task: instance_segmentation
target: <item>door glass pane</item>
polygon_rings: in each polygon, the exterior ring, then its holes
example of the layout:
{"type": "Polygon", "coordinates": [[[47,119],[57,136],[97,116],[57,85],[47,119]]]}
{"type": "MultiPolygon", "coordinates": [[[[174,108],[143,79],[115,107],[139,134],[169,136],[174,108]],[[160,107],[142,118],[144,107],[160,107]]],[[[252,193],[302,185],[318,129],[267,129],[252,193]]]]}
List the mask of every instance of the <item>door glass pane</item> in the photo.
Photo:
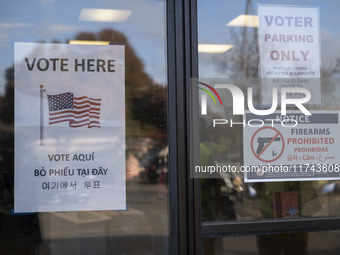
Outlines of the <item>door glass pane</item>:
{"type": "MultiPolygon", "coordinates": [[[[3,254],[168,254],[169,221],[168,206],[168,186],[167,99],[166,36],[166,2],[157,0],[99,1],[57,1],[51,0],[23,1],[1,1],[0,6],[0,160],[0,245],[3,254]],[[126,152],[126,211],[95,211],[41,212],[26,214],[13,214],[14,202],[14,107],[14,89],[15,85],[14,74],[14,42],[68,44],[72,42],[89,44],[97,42],[125,45],[125,98],[126,142],[125,146],[126,152]]],[[[32,189],[28,180],[25,189],[32,189]]],[[[92,91],[83,91],[86,96],[92,91]]],[[[96,80],[92,87],[96,90],[96,80]]]]}
{"type": "MultiPolygon", "coordinates": [[[[248,123],[244,126],[245,116],[233,113],[236,107],[244,103],[236,103],[228,89],[216,88],[217,95],[203,83],[213,86],[217,84],[234,84],[243,92],[245,109],[249,111],[247,99],[248,87],[252,88],[253,107],[258,110],[269,109],[271,105],[263,103],[263,76],[259,75],[260,71],[260,57],[258,11],[258,4],[266,4],[272,8],[277,8],[267,15],[267,23],[277,27],[275,37],[263,37],[272,43],[272,60],[283,60],[296,66],[297,58],[286,58],[282,55],[278,58],[274,54],[293,54],[292,45],[303,51],[304,44],[312,42],[303,41],[297,34],[296,23],[292,23],[290,32],[281,29],[281,19],[301,19],[293,13],[280,17],[279,10],[286,7],[301,8],[316,7],[320,20],[314,24],[320,28],[310,39],[319,41],[320,49],[314,48],[320,54],[317,60],[309,61],[307,57],[300,69],[320,62],[321,81],[319,87],[322,102],[304,105],[309,110],[326,110],[338,115],[340,94],[339,85],[339,56],[338,43],[340,39],[339,17],[336,10],[340,5],[333,1],[257,1],[253,0],[237,1],[212,1],[198,0],[198,32],[199,72],[200,86],[193,82],[193,89],[200,88],[198,96],[200,105],[198,112],[199,124],[192,125],[199,128],[199,139],[200,154],[199,169],[210,166],[227,168],[218,178],[201,178],[201,188],[202,221],[233,221],[305,217],[337,216],[340,212],[336,202],[340,197],[339,180],[318,178],[314,179],[294,180],[300,176],[283,181],[274,180],[244,182],[244,172],[239,171],[243,165],[251,165],[248,158],[256,156],[263,165],[275,165],[275,161],[265,160],[259,155],[268,143],[274,146],[284,139],[279,136],[272,140],[274,135],[255,137],[251,142],[247,135],[250,129],[248,123]],[[206,114],[202,112],[204,99],[206,114]],[[242,23],[235,24],[237,16],[242,23]],[[222,100],[219,104],[217,93],[222,100]],[[235,123],[232,127],[230,119],[235,123]],[[270,138],[267,143],[263,141],[270,138]],[[262,141],[262,149],[256,148],[261,146],[262,141]],[[269,22],[272,18],[274,23],[269,22]]],[[[277,165],[291,166],[313,162],[326,167],[325,172],[330,174],[329,164],[324,164],[322,160],[334,153],[334,160],[331,167],[338,167],[339,159],[337,153],[339,146],[337,141],[330,150],[329,144],[318,142],[313,143],[303,139],[324,137],[337,139],[337,131],[321,135],[320,129],[329,128],[329,124],[321,125],[315,131],[314,126],[298,124],[299,134],[289,128],[289,136],[285,138],[286,147],[281,145],[282,150],[288,150],[287,143],[293,151],[277,165]],[[288,140],[289,137],[297,140],[288,140]]],[[[295,76],[298,71],[277,74],[295,76]]],[[[273,149],[269,157],[275,158],[278,152],[273,149]]],[[[300,111],[297,107],[290,105],[288,109],[300,111]]],[[[253,133],[261,128],[253,127],[253,133]]],[[[298,87],[303,83],[303,79],[298,82],[298,87]]],[[[278,104],[277,111],[283,110],[278,104]]],[[[306,12],[303,17],[310,18],[306,12]]],[[[255,119],[261,119],[258,114],[255,119]]],[[[273,68],[280,69],[280,65],[273,68]]],[[[255,172],[260,176],[262,172],[255,172]]],[[[309,36],[303,33],[299,35],[309,36]]],[[[270,46],[262,46],[266,49],[270,46]]]]}

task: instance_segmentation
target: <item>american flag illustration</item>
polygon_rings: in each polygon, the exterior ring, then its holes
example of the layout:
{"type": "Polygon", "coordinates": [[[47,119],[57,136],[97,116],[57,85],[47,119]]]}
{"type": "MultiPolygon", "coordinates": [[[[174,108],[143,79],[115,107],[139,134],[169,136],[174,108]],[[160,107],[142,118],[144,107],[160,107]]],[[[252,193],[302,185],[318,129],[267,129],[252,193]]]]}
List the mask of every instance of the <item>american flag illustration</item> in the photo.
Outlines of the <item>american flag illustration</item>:
{"type": "Polygon", "coordinates": [[[53,95],[47,95],[48,99],[49,113],[49,124],[51,125],[56,124],[62,122],[69,122],[69,126],[75,128],[75,127],[88,126],[88,128],[96,127],[100,127],[100,113],[101,99],[96,99],[85,96],[79,97],[75,97],[73,93],[69,92],[53,95]]]}

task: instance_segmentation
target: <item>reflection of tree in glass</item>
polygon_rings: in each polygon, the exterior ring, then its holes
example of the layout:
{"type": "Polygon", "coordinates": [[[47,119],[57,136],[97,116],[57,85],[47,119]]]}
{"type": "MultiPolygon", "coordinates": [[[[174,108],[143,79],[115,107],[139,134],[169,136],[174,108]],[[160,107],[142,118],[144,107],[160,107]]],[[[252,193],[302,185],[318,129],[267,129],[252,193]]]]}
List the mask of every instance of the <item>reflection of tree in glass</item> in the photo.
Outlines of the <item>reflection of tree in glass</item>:
{"type": "Polygon", "coordinates": [[[14,67],[13,67],[6,69],[6,76],[5,74],[6,80],[6,84],[5,93],[3,98],[0,98],[0,119],[2,123],[9,124],[14,122],[14,67]]]}
{"type": "Polygon", "coordinates": [[[225,53],[221,54],[215,54],[212,58],[215,68],[216,72],[234,78],[258,78],[258,63],[259,59],[257,39],[257,29],[253,28],[243,28],[237,27],[235,28],[231,28],[230,33],[230,39],[232,43],[233,47],[225,53]]]}
{"type": "Polygon", "coordinates": [[[125,45],[125,76],[126,108],[127,135],[135,135],[137,134],[134,129],[137,123],[143,131],[142,136],[150,136],[154,138],[164,138],[165,136],[167,124],[167,110],[166,89],[163,85],[157,84],[152,79],[145,71],[144,66],[140,58],[136,54],[124,34],[111,29],[105,29],[96,34],[94,33],[82,32],[76,36],[76,40],[86,40],[109,41],[114,44],[121,44],[125,45]]]}

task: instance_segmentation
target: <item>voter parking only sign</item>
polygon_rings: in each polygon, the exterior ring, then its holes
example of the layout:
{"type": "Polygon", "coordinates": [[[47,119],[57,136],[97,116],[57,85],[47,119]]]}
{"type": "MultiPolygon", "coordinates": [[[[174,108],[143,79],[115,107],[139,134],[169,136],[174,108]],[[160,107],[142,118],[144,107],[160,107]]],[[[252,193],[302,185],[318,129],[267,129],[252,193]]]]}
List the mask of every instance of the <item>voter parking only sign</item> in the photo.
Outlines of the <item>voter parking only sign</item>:
{"type": "MultiPolygon", "coordinates": [[[[258,8],[259,24],[258,35],[260,61],[259,76],[261,79],[261,97],[262,103],[271,103],[272,98],[270,93],[273,87],[306,88],[311,92],[310,104],[317,104],[321,103],[320,67],[321,65],[320,51],[319,26],[319,7],[268,5],[259,4],[258,8]]],[[[298,93],[293,93],[289,98],[299,98],[303,96],[298,93]]]]}
{"type": "Polygon", "coordinates": [[[248,112],[245,116],[245,124],[243,136],[244,166],[249,170],[252,166],[253,171],[245,171],[245,182],[291,181],[322,180],[329,180],[340,179],[340,158],[338,154],[340,141],[339,111],[311,111],[312,115],[305,115],[298,111],[289,111],[286,115],[282,115],[278,112],[265,116],[259,116],[248,112]]]}
{"type": "Polygon", "coordinates": [[[125,62],[124,45],[104,45],[100,46],[39,43],[15,43],[15,198],[14,209],[16,213],[62,211],[107,210],[126,210],[125,165],[125,62]]]}

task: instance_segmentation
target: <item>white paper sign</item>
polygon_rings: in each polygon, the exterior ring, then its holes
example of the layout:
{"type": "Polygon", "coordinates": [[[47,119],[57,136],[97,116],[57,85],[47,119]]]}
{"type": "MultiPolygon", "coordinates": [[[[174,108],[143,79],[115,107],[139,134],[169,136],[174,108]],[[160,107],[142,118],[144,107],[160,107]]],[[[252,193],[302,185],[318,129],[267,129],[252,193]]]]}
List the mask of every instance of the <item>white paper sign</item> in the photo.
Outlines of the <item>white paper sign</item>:
{"type": "Polygon", "coordinates": [[[246,122],[252,121],[252,126],[246,126],[243,133],[244,165],[251,171],[245,172],[245,182],[291,181],[336,180],[340,180],[340,159],[339,155],[340,135],[339,131],[340,127],[340,111],[311,111],[312,115],[308,116],[303,114],[299,111],[290,111],[284,116],[278,112],[270,115],[260,116],[249,113],[246,114],[246,122]]]}
{"type": "MultiPolygon", "coordinates": [[[[259,27],[258,33],[260,62],[261,94],[262,103],[267,104],[271,104],[272,100],[272,87],[304,88],[311,92],[311,100],[307,103],[316,104],[321,104],[320,71],[320,51],[319,28],[319,9],[315,7],[283,6],[273,5],[258,5],[259,27]]],[[[297,98],[306,96],[296,93],[292,93],[288,98],[297,98]]]]}
{"type": "Polygon", "coordinates": [[[124,45],[111,45],[101,46],[31,43],[15,43],[15,212],[79,211],[84,210],[126,210],[125,167],[125,99],[124,84],[125,68],[124,45]]]}

